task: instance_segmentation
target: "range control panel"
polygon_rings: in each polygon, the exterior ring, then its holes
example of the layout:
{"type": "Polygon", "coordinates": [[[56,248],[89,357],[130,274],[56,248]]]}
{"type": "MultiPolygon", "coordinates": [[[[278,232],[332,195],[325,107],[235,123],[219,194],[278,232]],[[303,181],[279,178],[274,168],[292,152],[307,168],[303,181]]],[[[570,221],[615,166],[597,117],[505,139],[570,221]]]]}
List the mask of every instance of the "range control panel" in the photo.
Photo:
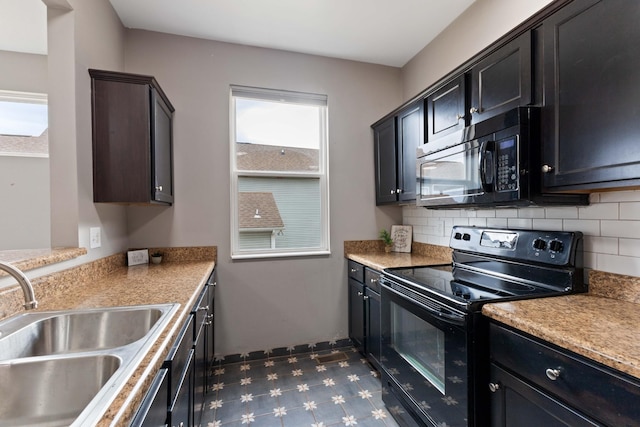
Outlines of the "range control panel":
{"type": "Polygon", "coordinates": [[[460,226],[453,226],[450,242],[451,249],[483,255],[491,255],[521,261],[551,264],[555,266],[576,266],[576,262],[581,264],[582,254],[582,232],[546,231],[484,228],[460,226]]]}

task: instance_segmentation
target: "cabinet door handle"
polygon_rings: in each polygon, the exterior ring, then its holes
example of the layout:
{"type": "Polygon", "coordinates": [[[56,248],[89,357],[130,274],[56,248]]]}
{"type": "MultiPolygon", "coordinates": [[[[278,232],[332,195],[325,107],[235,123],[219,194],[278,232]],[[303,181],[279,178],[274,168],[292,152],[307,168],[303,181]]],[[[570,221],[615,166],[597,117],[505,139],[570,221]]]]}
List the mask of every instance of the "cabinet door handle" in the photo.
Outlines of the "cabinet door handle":
{"type": "Polygon", "coordinates": [[[497,392],[500,388],[500,384],[498,383],[489,383],[489,387],[490,391],[494,393],[497,392]]]}
{"type": "Polygon", "coordinates": [[[162,185],[157,186],[155,187],[156,191],[162,191],[163,189],[162,185]]]}
{"type": "Polygon", "coordinates": [[[358,292],[357,295],[359,296],[363,296],[364,295],[363,292],[358,292]]]}
{"type": "Polygon", "coordinates": [[[378,279],[371,278],[370,281],[372,283],[377,283],[378,281],[378,279]]]}
{"type": "Polygon", "coordinates": [[[364,296],[363,298],[364,300],[368,300],[369,298],[369,296],[364,296]]]}
{"type": "Polygon", "coordinates": [[[401,189],[397,189],[396,192],[398,194],[400,194],[404,191],[401,189]]]}
{"type": "Polygon", "coordinates": [[[469,110],[471,115],[472,114],[479,112],[478,111],[480,110],[476,107],[473,107],[469,110]]]}
{"type": "Polygon", "coordinates": [[[198,307],[198,309],[196,310],[201,311],[207,311],[209,310],[209,306],[208,305],[203,307],[198,307]]]}
{"type": "Polygon", "coordinates": [[[392,189],[390,192],[390,194],[393,194],[391,195],[395,194],[395,190],[392,189]]]}
{"type": "Polygon", "coordinates": [[[544,173],[548,173],[552,172],[554,168],[551,166],[546,164],[542,166],[542,172],[544,173]]]}
{"type": "Polygon", "coordinates": [[[355,273],[357,270],[358,269],[351,268],[350,271],[351,273],[355,273]]]}
{"type": "Polygon", "coordinates": [[[560,376],[561,372],[561,369],[559,368],[554,369],[548,368],[545,372],[547,377],[551,380],[553,381],[557,380],[560,376]]]}
{"type": "Polygon", "coordinates": [[[465,116],[461,114],[457,114],[456,117],[459,122],[461,120],[464,119],[465,116]]]}

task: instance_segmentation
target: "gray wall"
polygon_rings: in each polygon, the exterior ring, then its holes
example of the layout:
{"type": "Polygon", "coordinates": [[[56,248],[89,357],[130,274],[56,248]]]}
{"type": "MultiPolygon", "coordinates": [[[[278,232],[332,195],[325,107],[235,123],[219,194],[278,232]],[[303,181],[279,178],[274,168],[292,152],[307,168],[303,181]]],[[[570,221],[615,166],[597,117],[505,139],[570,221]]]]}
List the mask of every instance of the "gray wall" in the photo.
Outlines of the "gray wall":
{"type": "Polygon", "coordinates": [[[131,246],[180,245],[217,245],[219,282],[217,293],[216,329],[217,353],[225,354],[347,337],[347,290],[343,242],[348,239],[375,239],[379,228],[401,223],[401,210],[397,208],[375,208],[372,134],[369,126],[401,102],[400,70],[395,68],[141,31],[129,31],[126,40],[125,65],[126,71],[154,74],[176,108],[174,127],[175,204],[172,208],[152,207],[132,207],[128,213],[128,227],[131,246]],[[327,257],[295,258],[260,261],[230,261],[229,88],[232,84],[328,94],[329,111],[329,155],[331,255],[327,257]]]}
{"type": "MultiPolygon", "coordinates": [[[[36,248],[49,248],[50,242],[49,159],[6,156],[0,156],[0,200],[5,208],[0,210],[0,250],[36,248]]],[[[47,93],[47,56],[16,52],[0,51],[0,90],[47,93]]]]}

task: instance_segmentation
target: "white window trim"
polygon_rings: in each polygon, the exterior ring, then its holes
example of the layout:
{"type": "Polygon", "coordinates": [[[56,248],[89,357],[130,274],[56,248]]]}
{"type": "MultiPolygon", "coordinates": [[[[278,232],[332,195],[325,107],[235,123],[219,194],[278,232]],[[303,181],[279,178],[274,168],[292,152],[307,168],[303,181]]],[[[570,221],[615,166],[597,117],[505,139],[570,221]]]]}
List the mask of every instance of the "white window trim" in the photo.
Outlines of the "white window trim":
{"type": "Polygon", "coordinates": [[[328,134],[328,100],[326,95],[319,95],[288,91],[266,89],[232,85],[229,92],[229,99],[230,171],[230,203],[231,219],[230,236],[231,258],[235,260],[249,259],[293,257],[324,256],[330,255],[330,241],[329,168],[328,149],[329,145],[328,134]],[[299,172],[280,172],[274,173],[258,171],[244,171],[240,173],[237,169],[235,148],[236,144],[235,115],[236,108],[234,94],[245,94],[246,96],[262,100],[283,100],[308,104],[327,106],[322,111],[323,117],[321,129],[322,134],[319,152],[319,171],[324,171],[319,173],[299,172]],[[320,182],[321,208],[321,227],[320,246],[316,248],[301,248],[270,250],[240,250],[237,237],[238,221],[238,180],[239,176],[285,176],[305,178],[319,178],[320,182]]]}

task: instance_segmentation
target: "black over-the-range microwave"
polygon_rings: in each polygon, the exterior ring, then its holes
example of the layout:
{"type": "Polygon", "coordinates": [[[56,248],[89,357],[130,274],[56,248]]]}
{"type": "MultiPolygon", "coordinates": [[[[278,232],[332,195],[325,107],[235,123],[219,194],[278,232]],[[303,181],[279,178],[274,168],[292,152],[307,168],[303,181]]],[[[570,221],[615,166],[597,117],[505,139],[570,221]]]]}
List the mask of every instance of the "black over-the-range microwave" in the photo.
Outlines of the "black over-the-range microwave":
{"type": "Polygon", "coordinates": [[[520,107],[468,127],[461,131],[423,145],[417,149],[417,205],[432,208],[495,207],[542,205],[588,205],[588,194],[542,193],[542,175],[539,107],[520,107]]]}

